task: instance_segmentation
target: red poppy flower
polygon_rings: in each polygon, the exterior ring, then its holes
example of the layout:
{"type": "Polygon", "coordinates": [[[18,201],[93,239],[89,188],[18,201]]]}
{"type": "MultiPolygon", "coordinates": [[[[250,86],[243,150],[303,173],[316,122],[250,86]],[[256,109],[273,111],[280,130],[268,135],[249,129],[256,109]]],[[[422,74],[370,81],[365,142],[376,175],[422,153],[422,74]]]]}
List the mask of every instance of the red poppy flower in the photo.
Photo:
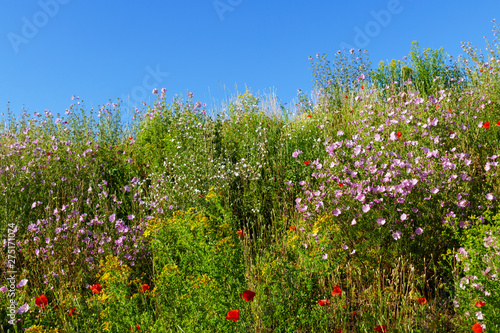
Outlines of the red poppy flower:
{"type": "Polygon", "coordinates": [[[489,129],[490,126],[490,122],[485,122],[482,126],[487,129],[489,129]]]}
{"type": "Polygon", "coordinates": [[[227,315],[226,318],[226,319],[235,321],[236,322],[239,318],[239,310],[237,309],[233,310],[230,310],[227,315]]]}
{"type": "Polygon", "coordinates": [[[52,154],[49,152],[47,152],[46,155],[49,156],[52,154]]]}
{"type": "Polygon", "coordinates": [[[329,305],[331,303],[330,301],[326,299],[321,299],[323,300],[318,300],[318,304],[321,306],[329,305]]]}
{"type": "Polygon", "coordinates": [[[307,117],[311,118],[309,117],[311,117],[310,113],[307,117]]]}
{"type": "Polygon", "coordinates": [[[350,113],[353,113],[353,110],[351,110],[350,113]]]}
{"type": "Polygon", "coordinates": [[[340,185],[338,186],[343,187],[343,184],[341,183],[338,184],[340,185]]]}
{"type": "Polygon", "coordinates": [[[247,290],[242,293],[242,294],[239,295],[246,301],[249,302],[249,301],[253,301],[254,295],[255,297],[255,292],[249,290],[247,290]]]}
{"type": "Polygon", "coordinates": [[[481,74],[483,71],[481,68],[480,70],[481,74]]]}
{"type": "Polygon", "coordinates": [[[364,86],[362,84],[361,89],[364,89],[364,86]]]}
{"type": "Polygon", "coordinates": [[[306,164],[304,165],[309,165],[309,160],[308,160],[304,162],[306,164]]]}
{"type": "Polygon", "coordinates": [[[480,300],[476,302],[475,305],[477,307],[481,307],[485,305],[486,303],[483,301],[480,300]]]}
{"type": "Polygon", "coordinates": [[[48,301],[47,297],[43,294],[38,297],[35,297],[35,302],[36,306],[43,308],[45,308],[48,302],[48,301]]]}
{"type": "Polygon", "coordinates": [[[243,230],[239,230],[236,232],[238,232],[240,237],[244,237],[245,236],[245,232],[244,234],[243,230]]]}
{"type": "Polygon", "coordinates": [[[340,298],[342,292],[340,287],[337,285],[336,285],[331,293],[333,296],[338,294],[340,298]]]}
{"type": "Polygon", "coordinates": [[[402,136],[402,134],[399,130],[396,134],[396,135],[398,138],[402,136]]]}
{"type": "MultiPolygon", "coordinates": [[[[141,332],[140,326],[141,325],[137,324],[134,326],[139,330],[137,331],[141,332]]],[[[131,332],[134,332],[134,327],[131,327],[131,332]]]]}
{"type": "Polygon", "coordinates": [[[342,333],[342,329],[334,329],[333,328],[332,333],[342,333]]]}
{"type": "Polygon", "coordinates": [[[479,333],[483,332],[483,328],[482,327],[479,323],[475,323],[472,327],[472,331],[475,333],[479,333]]]}
{"type": "Polygon", "coordinates": [[[73,307],[68,311],[68,313],[70,316],[74,316],[76,311],[76,309],[77,308],[73,307]]]}
{"type": "Polygon", "coordinates": [[[289,229],[295,231],[296,229],[296,227],[294,226],[290,226],[289,229]]]}
{"type": "Polygon", "coordinates": [[[381,332],[387,332],[388,330],[386,326],[387,325],[378,325],[377,327],[373,329],[374,331],[381,332]]]}
{"type": "Polygon", "coordinates": [[[198,197],[203,198],[205,197],[201,194],[199,194],[198,197]]]}
{"type": "Polygon", "coordinates": [[[102,289],[100,284],[96,284],[90,287],[90,288],[93,293],[99,293],[101,290],[102,289]]]}
{"type": "Polygon", "coordinates": [[[346,100],[348,97],[346,94],[345,96],[346,100]]]}
{"type": "Polygon", "coordinates": [[[500,119],[496,124],[496,126],[500,126],[500,119]]]}
{"type": "Polygon", "coordinates": [[[425,297],[419,297],[417,300],[417,302],[421,305],[423,305],[427,303],[427,301],[425,297]]]}
{"type": "Polygon", "coordinates": [[[142,293],[148,290],[149,290],[150,286],[147,284],[143,284],[142,286],[141,284],[141,288],[140,292],[142,293]]]}
{"type": "Polygon", "coordinates": [[[133,136],[129,136],[128,139],[131,140],[133,139],[133,136]]]}

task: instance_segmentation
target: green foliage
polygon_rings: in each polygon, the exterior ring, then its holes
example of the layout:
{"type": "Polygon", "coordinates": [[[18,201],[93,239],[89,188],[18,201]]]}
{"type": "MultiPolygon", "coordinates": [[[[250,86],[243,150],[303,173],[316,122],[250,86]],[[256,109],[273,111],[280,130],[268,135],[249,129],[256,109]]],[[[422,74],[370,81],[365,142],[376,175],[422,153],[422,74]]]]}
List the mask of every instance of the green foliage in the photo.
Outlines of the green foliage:
{"type": "Polygon", "coordinates": [[[471,220],[469,226],[461,235],[461,246],[457,251],[455,256],[460,273],[455,282],[456,297],[454,301],[460,314],[464,316],[467,326],[471,326],[479,320],[484,323],[489,331],[495,331],[500,329],[500,283],[497,278],[500,273],[500,212],[492,218],[489,210],[484,213],[484,218],[480,219],[474,216],[470,216],[471,220]]]}
{"type": "MultiPolygon", "coordinates": [[[[460,79],[467,80],[466,73],[457,62],[447,65],[445,61],[445,52],[443,48],[437,50],[427,49],[422,52],[419,48],[418,42],[413,41],[409,55],[411,60],[407,62],[392,60],[387,64],[383,61],[380,62],[378,68],[370,73],[376,85],[380,90],[397,88],[393,93],[395,95],[402,91],[406,85],[412,85],[425,98],[431,95],[436,95],[439,89],[450,88],[457,92],[465,85],[461,83],[460,79]]],[[[387,98],[387,91],[383,94],[387,98]]]]}
{"type": "Polygon", "coordinates": [[[349,52],[345,50],[335,53],[335,60],[331,61],[327,59],[327,54],[321,55],[317,54],[316,59],[310,58],[315,84],[315,89],[320,96],[318,105],[323,112],[328,113],[336,111],[344,111],[349,108],[348,105],[359,91],[361,85],[359,76],[363,74],[368,77],[365,85],[370,83],[368,75],[370,65],[367,52],[361,52],[361,50],[349,52]]]}
{"type": "Polygon", "coordinates": [[[245,268],[242,255],[242,242],[237,231],[237,227],[229,212],[224,211],[220,203],[220,194],[215,190],[211,190],[206,197],[209,207],[208,216],[190,209],[186,212],[176,212],[173,217],[165,221],[155,221],[149,227],[145,235],[154,237],[152,243],[155,271],[155,287],[154,292],[157,297],[158,316],[162,326],[172,329],[178,327],[187,332],[195,330],[229,332],[244,331],[244,325],[248,323],[244,318],[236,323],[225,319],[228,311],[239,307],[241,316],[245,311],[243,307],[245,302],[238,295],[247,289],[245,282],[245,268]]]}

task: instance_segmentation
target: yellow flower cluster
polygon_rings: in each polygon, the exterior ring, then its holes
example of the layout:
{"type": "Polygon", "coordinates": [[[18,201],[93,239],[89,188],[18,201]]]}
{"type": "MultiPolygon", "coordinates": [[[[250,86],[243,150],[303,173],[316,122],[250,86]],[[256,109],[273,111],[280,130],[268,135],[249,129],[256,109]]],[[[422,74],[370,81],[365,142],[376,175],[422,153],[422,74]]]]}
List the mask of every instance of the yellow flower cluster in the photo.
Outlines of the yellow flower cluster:
{"type": "Polygon", "coordinates": [[[26,333],[59,333],[59,329],[56,328],[47,330],[42,326],[40,325],[36,325],[32,326],[26,330],[26,333]]]}

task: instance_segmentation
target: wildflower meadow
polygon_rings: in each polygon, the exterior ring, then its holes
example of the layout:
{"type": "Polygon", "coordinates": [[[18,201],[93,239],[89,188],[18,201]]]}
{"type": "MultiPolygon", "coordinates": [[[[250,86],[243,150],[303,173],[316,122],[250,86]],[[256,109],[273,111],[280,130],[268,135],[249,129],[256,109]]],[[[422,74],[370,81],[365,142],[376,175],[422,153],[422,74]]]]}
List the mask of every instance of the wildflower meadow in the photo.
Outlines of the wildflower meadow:
{"type": "Polygon", "coordinates": [[[442,49],[422,49],[415,41],[408,56],[372,67],[367,51],[353,49],[309,57],[316,88],[310,93],[299,90],[294,104],[283,104],[275,94],[257,96],[248,90],[211,111],[190,92],[186,98],[169,96],[167,89],[153,89],[155,103],[134,110],[132,119],[124,119],[118,100],[88,111],[83,100],[76,96],[64,114],[26,112],[18,119],[8,111],[0,129],[0,233],[1,237],[0,326],[1,333],[111,332],[500,332],[500,215],[496,204],[500,194],[500,178],[497,174],[500,154],[500,30],[496,24],[484,55],[470,44],[463,44],[464,55],[453,59],[442,49]]]}

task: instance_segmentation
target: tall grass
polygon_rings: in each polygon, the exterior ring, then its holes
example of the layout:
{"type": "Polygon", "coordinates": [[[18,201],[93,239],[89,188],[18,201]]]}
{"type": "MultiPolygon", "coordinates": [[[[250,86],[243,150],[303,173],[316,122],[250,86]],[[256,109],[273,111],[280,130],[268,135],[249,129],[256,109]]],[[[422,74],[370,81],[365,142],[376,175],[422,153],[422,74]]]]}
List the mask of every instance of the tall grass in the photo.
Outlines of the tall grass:
{"type": "Polygon", "coordinates": [[[420,51],[414,42],[408,63],[394,61],[371,72],[367,53],[353,50],[337,53],[332,63],[324,55],[311,58],[316,85],[311,97],[300,91],[295,105],[284,106],[274,94],[257,96],[248,91],[233,97],[216,116],[209,116],[205,106],[190,94],[187,99],[177,97],[168,105],[165,90],[153,92],[158,99],[143,112],[135,111],[134,122],[124,128],[119,104],[111,102],[88,114],[77,97],[64,116],[49,113],[23,116],[4,124],[0,137],[1,232],[5,236],[1,266],[7,281],[0,294],[2,304],[18,303],[0,309],[1,331],[6,332],[312,332],[445,332],[496,331],[500,326],[498,307],[499,233],[496,199],[500,194],[496,171],[500,133],[498,42],[494,40],[485,59],[468,45],[465,56],[446,68],[443,49],[420,51]],[[9,323],[12,308],[15,320],[9,323]]]}

